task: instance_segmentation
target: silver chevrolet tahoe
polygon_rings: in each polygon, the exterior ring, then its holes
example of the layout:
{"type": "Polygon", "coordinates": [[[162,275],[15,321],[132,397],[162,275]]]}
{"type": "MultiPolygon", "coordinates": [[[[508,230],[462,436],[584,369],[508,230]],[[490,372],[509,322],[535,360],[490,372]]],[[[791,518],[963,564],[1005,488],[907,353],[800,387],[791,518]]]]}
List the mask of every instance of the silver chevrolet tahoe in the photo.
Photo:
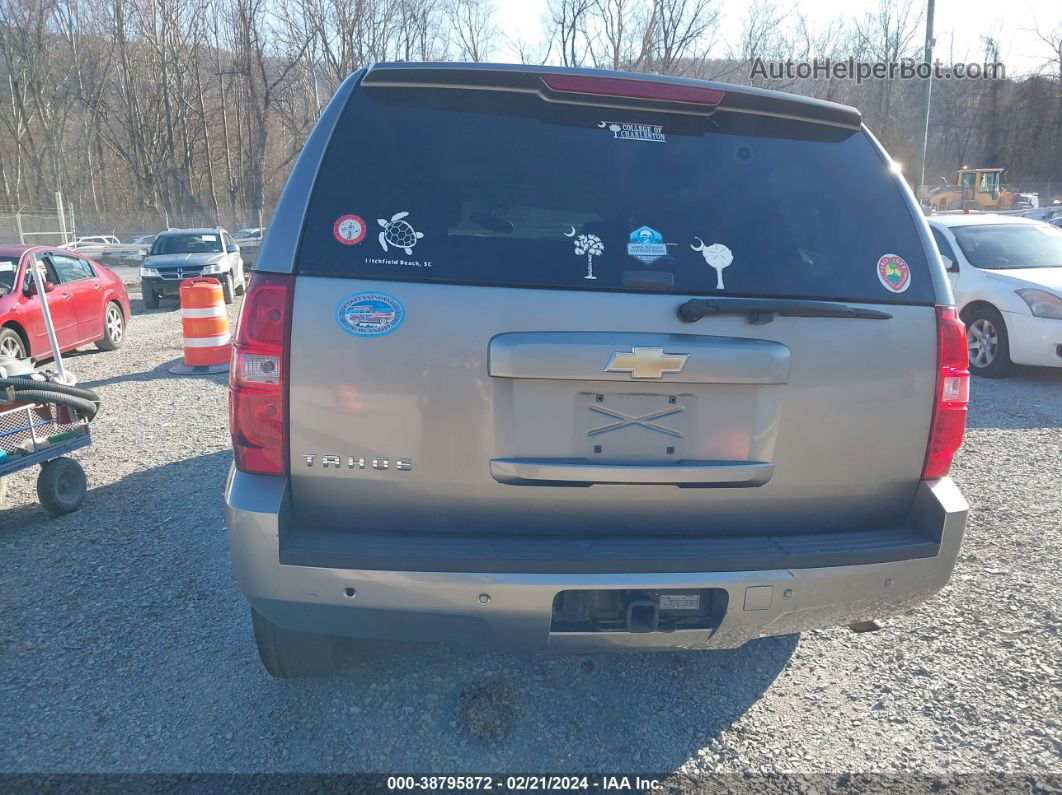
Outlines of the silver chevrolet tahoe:
{"type": "Polygon", "coordinates": [[[287,182],[242,307],[231,369],[231,429],[235,458],[226,489],[229,546],[263,663],[277,677],[312,673],[334,662],[339,637],[468,642],[563,651],[734,648],[753,638],[881,618],[923,601],[949,581],[963,533],[968,505],[946,474],[964,433],[969,381],[964,330],[926,224],[894,164],[849,107],[764,90],[674,78],[587,70],[463,64],[385,64],[351,74],[327,106],[287,182]]]}

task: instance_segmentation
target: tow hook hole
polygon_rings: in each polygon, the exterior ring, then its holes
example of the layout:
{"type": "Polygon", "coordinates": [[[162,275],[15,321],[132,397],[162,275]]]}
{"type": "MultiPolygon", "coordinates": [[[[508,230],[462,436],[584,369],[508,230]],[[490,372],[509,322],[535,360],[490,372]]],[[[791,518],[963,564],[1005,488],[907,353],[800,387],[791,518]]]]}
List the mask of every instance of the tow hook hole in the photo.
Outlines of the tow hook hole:
{"type": "Polygon", "coordinates": [[[357,594],[356,588],[348,587],[344,588],[343,593],[346,598],[351,599],[355,598],[357,594]]]}

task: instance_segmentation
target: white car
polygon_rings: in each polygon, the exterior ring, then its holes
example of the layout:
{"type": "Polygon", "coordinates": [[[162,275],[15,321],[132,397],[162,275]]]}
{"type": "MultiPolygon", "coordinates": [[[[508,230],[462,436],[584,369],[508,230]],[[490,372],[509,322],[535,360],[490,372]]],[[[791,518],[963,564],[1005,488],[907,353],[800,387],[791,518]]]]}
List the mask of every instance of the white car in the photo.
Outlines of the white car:
{"type": "Polygon", "coordinates": [[[233,234],[233,238],[240,244],[242,245],[244,241],[261,241],[265,230],[264,228],[246,228],[240,230],[233,234]]]}
{"type": "Polygon", "coordinates": [[[96,259],[100,258],[106,249],[113,246],[120,246],[121,244],[118,238],[112,235],[101,235],[81,237],[76,239],[65,246],[66,249],[80,253],[87,257],[96,259]]]}
{"type": "Polygon", "coordinates": [[[965,215],[938,215],[929,219],[929,225],[950,277],[961,317],[967,325],[971,372],[988,377],[1004,376],[1011,364],[1062,367],[1062,230],[1041,222],[1018,217],[990,214],[965,215]]]}

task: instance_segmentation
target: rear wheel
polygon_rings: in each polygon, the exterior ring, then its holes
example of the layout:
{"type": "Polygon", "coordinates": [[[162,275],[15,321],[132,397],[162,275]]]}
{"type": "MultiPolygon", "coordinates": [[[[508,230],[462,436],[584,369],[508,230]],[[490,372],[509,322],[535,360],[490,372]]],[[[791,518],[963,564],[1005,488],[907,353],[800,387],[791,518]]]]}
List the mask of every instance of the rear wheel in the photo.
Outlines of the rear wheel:
{"type": "Polygon", "coordinates": [[[98,348],[103,351],[113,351],[120,347],[124,340],[125,324],[124,314],[117,303],[112,302],[105,308],[103,337],[95,343],[98,348]]]}
{"type": "Polygon", "coordinates": [[[284,629],[275,624],[251,607],[253,633],[261,661],[271,675],[278,678],[298,678],[320,676],[335,670],[338,664],[337,639],[327,636],[284,629]]]}
{"type": "Polygon", "coordinates": [[[39,500],[46,511],[53,516],[57,516],[69,513],[79,508],[83,501],[87,490],[87,481],[84,471],[78,462],[70,458],[58,458],[43,464],[37,482],[37,491],[39,500]]]}
{"type": "Polygon", "coordinates": [[[21,337],[14,329],[5,328],[0,331],[0,358],[8,357],[18,359],[24,359],[27,355],[26,347],[21,337]]]}
{"type": "Polygon", "coordinates": [[[156,309],[159,305],[159,295],[152,289],[145,288],[143,292],[143,302],[148,309],[156,309]]]}
{"type": "Polygon", "coordinates": [[[970,371],[974,374],[990,378],[997,378],[1005,376],[1011,367],[1008,333],[1002,317],[998,311],[989,307],[980,307],[963,314],[967,329],[970,371]]]}

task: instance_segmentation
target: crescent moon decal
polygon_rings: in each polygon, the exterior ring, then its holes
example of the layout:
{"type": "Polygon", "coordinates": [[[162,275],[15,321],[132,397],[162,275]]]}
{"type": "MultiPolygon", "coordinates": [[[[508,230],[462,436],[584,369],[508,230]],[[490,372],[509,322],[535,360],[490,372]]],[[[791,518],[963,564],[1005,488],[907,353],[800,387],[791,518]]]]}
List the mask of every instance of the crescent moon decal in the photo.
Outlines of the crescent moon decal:
{"type": "Polygon", "coordinates": [[[564,233],[565,236],[570,238],[575,236],[576,232],[574,225],[570,225],[571,232],[569,233],[564,233]]]}
{"type": "Polygon", "coordinates": [[[606,123],[605,121],[601,121],[597,126],[599,128],[604,128],[606,127],[606,123]]]}

